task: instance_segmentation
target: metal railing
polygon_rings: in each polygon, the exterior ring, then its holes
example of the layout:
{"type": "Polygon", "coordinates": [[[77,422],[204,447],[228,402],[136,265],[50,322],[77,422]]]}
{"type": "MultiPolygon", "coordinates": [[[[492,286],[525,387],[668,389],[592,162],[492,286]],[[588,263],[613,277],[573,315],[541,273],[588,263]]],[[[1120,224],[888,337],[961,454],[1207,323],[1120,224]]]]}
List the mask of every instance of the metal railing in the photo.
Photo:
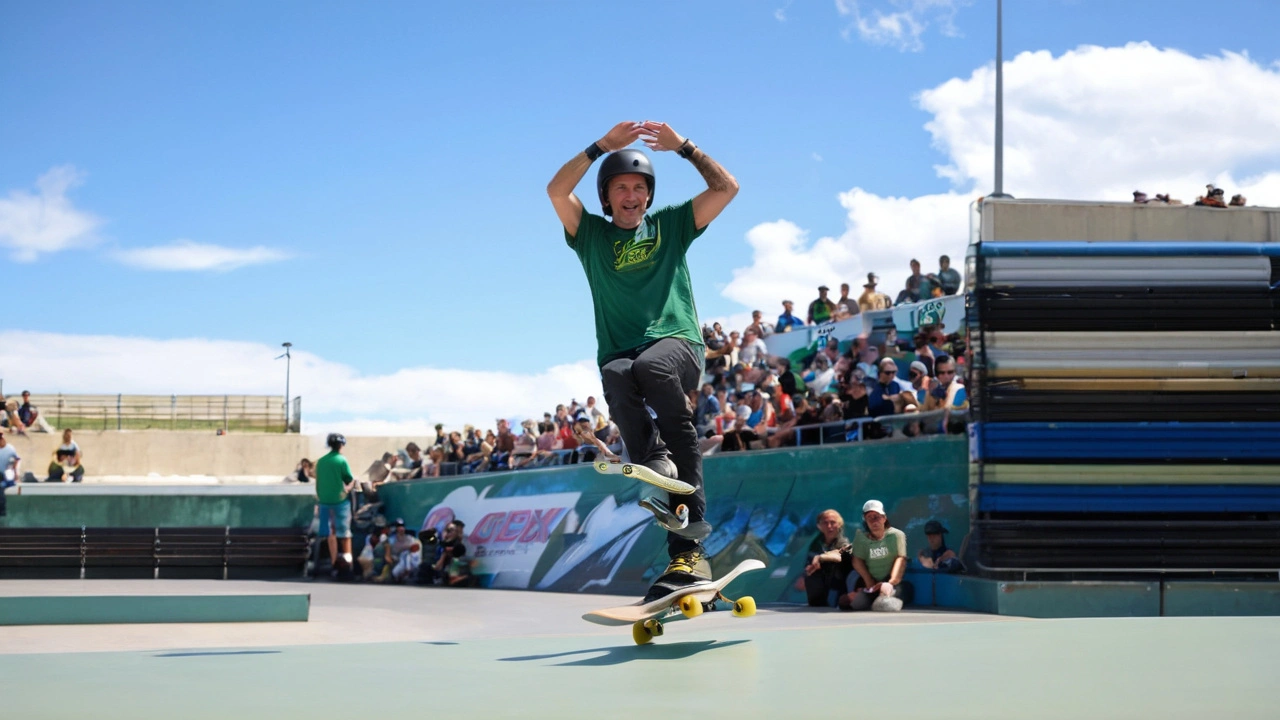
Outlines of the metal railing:
{"type": "Polygon", "coordinates": [[[31,401],[46,421],[58,429],[117,430],[161,429],[168,430],[220,430],[224,432],[301,432],[301,397],[291,400],[292,411],[286,420],[285,399],[281,396],[229,395],[174,395],[162,396],[118,394],[114,395],[64,394],[32,394],[31,401]]]}
{"type": "Polygon", "coordinates": [[[829,443],[858,442],[866,440],[882,439],[895,435],[907,426],[918,422],[922,424],[920,435],[945,434],[947,428],[930,428],[929,421],[937,420],[967,422],[969,418],[968,410],[952,411],[942,409],[924,412],[874,417],[866,417],[793,427],[797,445],[821,445],[829,443]],[[882,429],[893,430],[882,437],[871,438],[867,437],[866,427],[872,424],[879,425],[882,429]],[[801,443],[803,432],[817,430],[818,442],[801,443]],[[839,440],[827,440],[827,429],[843,429],[843,438],[839,440]]]}

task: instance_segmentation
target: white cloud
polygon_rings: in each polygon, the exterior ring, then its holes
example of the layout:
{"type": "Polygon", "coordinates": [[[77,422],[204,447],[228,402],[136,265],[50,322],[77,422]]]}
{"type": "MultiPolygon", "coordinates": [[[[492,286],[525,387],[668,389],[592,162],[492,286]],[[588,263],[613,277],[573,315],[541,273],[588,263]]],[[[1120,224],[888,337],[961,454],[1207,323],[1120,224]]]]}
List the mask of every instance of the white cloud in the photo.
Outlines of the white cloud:
{"type": "Polygon", "coordinates": [[[924,46],[921,38],[931,25],[936,25],[943,36],[956,37],[960,34],[954,24],[954,18],[959,6],[968,4],[963,0],[841,0],[835,0],[839,15],[852,16],[852,22],[842,30],[842,34],[847,40],[855,30],[861,39],[873,44],[894,47],[901,51],[921,51],[924,46]]]}
{"type": "MultiPolygon", "coordinates": [[[[557,404],[594,395],[601,406],[605,406],[595,363],[587,360],[528,373],[490,372],[423,367],[407,368],[387,375],[362,375],[354,368],[293,348],[290,394],[303,397],[304,432],[333,428],[352,434],[401,435],[407,433],[422,434],[438,421],[455,428],[467,422],[491,429],[496,418],[539,418],[557,404]]],[[[157,339],[8,331],[0,333],[0,368],[4,368],[5,379],[41,393],[210,394],[284,394],[285,360],[275,360],[280,348],[256,343],[201,339],[157,339]]]]}
{"type": "Polygon", "coordinates": [[[183,239],[166,245],[120,250],[114,253],[115,258],[124,264],[148,270],[173,271],[212,271],[225,272],[243,267],[280,261],[291,257],[287,252],[262,246],[247,248],[232,248],[183,239]]]}
{"type": "Polygon", "coordinates": [[[34,195],[22,190],[11,191],[7,198],[0,199],[0,246],[11,248],[14,262],[33,262],[41,255],[95,242],[93,232],[101,223],[100,219],[75,207],[67,196],[68,190],[82,183],[84,175],[69,165],[52,168],[37,180],[38,194],[34,195]]]}
{"type": "MultiPolygon", "coordinates": [[[[1136,188],[1151,194],[1168,192],[1190,204],[1210,181],[1228,192],[1246,194],[1251,205],[1280,205],[1280,66],[1265,67],[1236,52],[1201,58],[1136,42],[1119,48],[1082,47],[1054,58],[1049,52],[1023,53],[1005,64],[1005,190],[1016,196],[1125,201],[1136,188]]],[[[903,286],[911,257],[920,259],[926,273],[934,269],[939,255],[948,254],[960,271],[968,239],[968,205],[993,184],[994,70],[994,64],[920,93],[917,103],[934,117],[925,126],[947,161],[935,170],[955,186],[951,192],[907,198],[878,195],[879,188],[856,187],[838,197],[847,217],[842,235],[811,240],[802,225],[785,219],[763,223],[749,231],[746,238],[754,256],[751,265],[737,269],[722,294],[748,307],[775,308],[782,297],[791,296],[800,311],[816,294],[816,285],[849,282],[857,295],[868,271],[882,274],[880,289],[894,297],[903,286]]]]}
{"type": "Polygon", "coordinates": [[[814,161],[819,162],[823,162],[823,156],[816,152],[811,153],[811,157],[814,161]]]}

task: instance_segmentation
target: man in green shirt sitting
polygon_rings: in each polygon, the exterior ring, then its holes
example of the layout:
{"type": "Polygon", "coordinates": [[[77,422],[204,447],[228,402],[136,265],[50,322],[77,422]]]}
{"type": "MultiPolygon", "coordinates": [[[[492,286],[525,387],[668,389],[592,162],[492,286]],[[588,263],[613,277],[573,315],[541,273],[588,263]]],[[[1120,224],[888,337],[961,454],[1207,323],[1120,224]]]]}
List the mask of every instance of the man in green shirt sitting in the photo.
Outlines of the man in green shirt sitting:
{"type": "Polygon", "coordinates": [[[671,496],[669,507],[685,504],[689,510],[688,527],[668,534],[669,567],[648,592],[646,600],[656,599],[679,587],[709,577],[709,567],[701,541],[711,531],[704,519],[705,505],[700,456],[688,393],[698,386],[703,366],[704,351],[685,254],[694,239],[721,213],[738,191],[737,181],[703,151],[663,122],[621,122],[563,166],[546,189],[565,231],[565,240],[584,268],[593,302],[600,368],[605,397],[631,459],[664,476],[676,478],[695,487],[693,495],[671,496]],[[707,183],[707,189],[689,201],[648,213],[654,199],[655,173],[645,153],[627,148],[639,138],[653,151],[673,151],[692,163],[707,183]],[[595,160],[606,153],[595,183],[604,216],[589,213],[573,191],[595,160]]]}
{"type": "Polygon", "coordinates": [[[351,507],[349,495],[355,481],[349,465],[341,450],[346,443],[344,435],[337,433],[330,433],[325,441],[331,450],[315,463],[316,489],[319,511],[319,525],[317,536],[327,540],[329,553],[335,574],[349,572],[353,561],[351,547],[351,507]],[[337,555],[339,542],[341,542],[341,556],[337,555]]]}

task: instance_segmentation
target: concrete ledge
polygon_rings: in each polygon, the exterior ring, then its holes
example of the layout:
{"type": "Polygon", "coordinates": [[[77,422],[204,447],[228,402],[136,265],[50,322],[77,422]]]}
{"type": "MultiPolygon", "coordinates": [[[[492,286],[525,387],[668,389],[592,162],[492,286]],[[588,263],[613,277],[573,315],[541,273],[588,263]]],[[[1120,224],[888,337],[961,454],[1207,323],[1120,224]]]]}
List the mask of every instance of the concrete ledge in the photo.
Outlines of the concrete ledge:
{"type": "Polygon", "coordinates": [[[0,605],[0,625],[116,624],[147,623],[294,622],[306,622],[309,616],[310,594],[258,594],[254,595],[108,595],[18,596],[4,597],[0,605]]]}
{"type": "Polygon", "coordinates": [[[1039,618],[1108,617],[1152,617],[1160,615],[1160,584],[1156,582],[1001,582],[997,584],[999,614],[1039,618]]]}
{"type": "Polygon", "coordinates": [[[1280,583],[1274,582],[1179,581],[1165,582],[1163,608],[1166,616],[1263,616],[1280,615],[1280,583]]]}
{"type": "Polygon", "coordinates": [[[916,605],[957,608],[1003,615],[1042,618],[1159,616],[1161,607],[1159,582],[1025,582],[1003,581],[960,575],[934,573],[922,570],[912,570],[905,575],[916,587],[916,605]]]}

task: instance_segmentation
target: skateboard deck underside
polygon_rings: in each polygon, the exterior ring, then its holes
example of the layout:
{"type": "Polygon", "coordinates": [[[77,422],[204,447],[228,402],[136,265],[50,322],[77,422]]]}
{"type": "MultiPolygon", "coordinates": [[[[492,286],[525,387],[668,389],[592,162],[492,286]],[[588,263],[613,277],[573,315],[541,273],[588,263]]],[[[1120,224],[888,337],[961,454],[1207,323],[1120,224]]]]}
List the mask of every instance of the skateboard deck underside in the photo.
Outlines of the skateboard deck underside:
{"type": "Polygon", "coordinates": [[[628,463],[610,463],[606,461],[600,460],[594,463],[595,470],[603,474],[621,474],[650,484],[676,494],[692,494],[695,489],[692,485],[679,480],[666,477],[658,474],[643,465],[628,463]]]}

